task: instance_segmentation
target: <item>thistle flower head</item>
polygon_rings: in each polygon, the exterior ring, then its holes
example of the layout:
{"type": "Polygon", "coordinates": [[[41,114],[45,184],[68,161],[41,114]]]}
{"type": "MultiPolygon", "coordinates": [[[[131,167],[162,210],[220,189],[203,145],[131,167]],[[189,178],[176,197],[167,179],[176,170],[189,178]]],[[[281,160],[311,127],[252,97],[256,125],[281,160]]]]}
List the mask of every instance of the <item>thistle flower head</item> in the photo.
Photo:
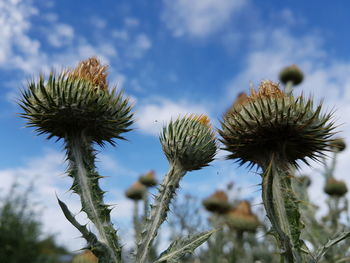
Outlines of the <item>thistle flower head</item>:
{"type": "Polygon", "coordinates": [[[330,143],[330,147],[332,151],[336,152],[340,152],[344,151],[346,147],[346,143],[345,143],[344,139],[340,138],[335,138],[337,139],[333,139],[330,143]]]}
{"type": "Polygon", "coordinates": [[[69,71],[69,76],[73,78],[74,79],[82,79],[87,81],[91,83],[95,86],[103,90],[108,90],[108,85],[107,78],[108,74],[107,72],[108,66],[106,65],[101,65],[100,61],[95,57],[92,57],[88,59],[79,63],[76,68],[71,71],[69,71]]]}
{"type": "Polygon", "coordinates": [[[28,126],[35,127],[40,134],[47,133],[49,138],[56,136],[60,139],[73,134],[83,134],[89,138],[94,142],[101,144],[108,142],[113,143],[113,139],[117,138],[122,139],[121,134],[129,130],[128,128],[132,123],[131,107],[127,99],[123,95],[121,91],[117,93],[115,89],[109,90],[106,78],[107,76],[106,70],[108,66],[102,66],[96,58],[91,58],[80,63],[77,68],[71,71],[66,71],[58,75],[51,73],[47,81],[41,76],[38,82],[32,81],[29,85],[28,89],[23,92],[20,105],[24,111],[21,116],[27,119],[28,126]]]}
{"type": "Polygon", "coordinates": [[[139,177],[139,182],[140,182],[147,187],[152,187],[157,185],[157,181],[155,175],[155,171],[152,170],[143,175],[139,177]]]}
{"type": "Polygon", "coordinates": [[[89,263],[96,263],[98,262],[98,258],[89,250],[86,250],[86,251],[82,253],[79,255],[75,256],[72,262],[73,263],[82,263],[80,262],[89,263]]]}
{"type": "Polygon", "coordinates": [[[147,190],[147,189],[144,185],[137,181],[138,182],[136,182],[126,190],[125,194],[128,198],[133,200],[136,201],[143,199],[144,196],[147,190]]]}
{"type": "Polygon", "coordinates": [[[326,182],[324,189],[325,193],[326,193],[331,196],[341,197],[344,196],[347,192],[348,191],[347,186],[345,182],[340,180],[336,180],[335,178],[331,177],[326,182]]]}
{"type": "Polygon", "coordinates": [[[258,90],[251,89],[251,95],[247,97],[244,101],[240,103],[240,107],[233,107],[223,116],[222,128],[219,132],[226,151],[230,151],[229,159],[236,159],[240,164],[249,163],[251,166],[256,164],[261,166],[265,165],[270,161],[272,156],[280,160],[297,166],[297,161],[300,160],[307,162],[306,158],[316,159],[326,148],[332,135],[333,125],[330,114],[321,115],[321,104],[314,109],[311,99],[306,100],[301,96],[295,98],[291,95],[287,95],[283,91],[279,89],[278,85],[270,81],[263,81],[258,90]]]}
{"type": "Polygon", "coordinates": [[[258,227],[260,223],[257,217],[251,210],[251,206],[249,202],[247,201],[241,201],[237,206],[227,213],[226,218],[226,222],[228,226],[232,229],[240,231],[255,232],[258,227]]]}
{"type": "Polygon", "coordinates": [[[213,159],[216,153],[217,147],[216,138],[213,130],[209,123],[208,117],[201,115],[189,115],[170,122],[168,126],[164,127],[160,139],[163,150],[169,162],[178,164],[187,171],[196,170],[208,165],[213,159]]]}
{"type": "Polygon", "coordinates": [[[302,71],[301,71],[297,65],[290,65],[292,66],[285,67],[280,73],[280,81],[285,84],[289,83],[287,82],[292,82],[294,86],[300,84],[303,80],[304,76],[302,71]]]}
{"type": "Polygon", "coordinates": [[[221,213],[225,213],[229,211],[231,207],[229,202],[228,199],[227,194],[223,191],[216,191],[216,192],[207,198],[203,200],[203,205],[208,211],[223,214],[221,213]]]}

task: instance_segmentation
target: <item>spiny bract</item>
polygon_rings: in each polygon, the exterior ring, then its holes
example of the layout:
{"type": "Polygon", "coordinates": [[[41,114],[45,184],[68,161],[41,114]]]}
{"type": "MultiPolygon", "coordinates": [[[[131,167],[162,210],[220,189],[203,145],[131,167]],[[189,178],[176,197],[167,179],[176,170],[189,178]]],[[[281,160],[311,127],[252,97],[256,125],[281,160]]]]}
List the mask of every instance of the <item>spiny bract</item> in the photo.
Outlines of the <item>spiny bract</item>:
{"type": "Polygon", "coordinates": [[[106,76],[106,66],[100,66],[98,60],[92,58],[80,63],[77,68],[72,71],[66,71],[57,75],[51,73],[47,81],[41,76],[38,82],[32,81],[29,85],[28,89],[22,93],[22,97],[20,101],[20,105],[25,112],[21,115],[28,120],[28,126],[35,127],[37,131],[41,134],[47,133],[49,138],[56,136],[60,139],[73,134],[83,134],[98,144],[102,144],[106,141],[113,144],[113,139],[118,138],[122,140],[121,133],[129,131],[128,127],[132,124],[131,106],[129,104],[128,99],[124,98],[122,92],[117,92],[113,88],[111,92],[107,87],[106,76]]]}
{"type": "Polygon", "coordinates": [[[327,147],[331,137],[334,126],[331,120],[331,114],[321,114],[321,105],[317,106],[314,111],[312,99],[305,100],[302,95],[296,98],[292,95],[288,95],[279,89],[278,85],[270,81],[264,81],[260,86],[257,93],[253,88],[251,91],[251,95],[247,97],[245,101],[231,108],[225,115],[222,122],[222,128],[219,132],[221,136],[221,140],[224,145],[224,149],[230,152],[228,158],[237,160],[241,165],[245,163],[262,166],[266,165],[272,157],[285,161],[296,166],[298,159],[307,162],[306,158],[317,159],[327,147]]]}
{"type": "Polygon", "coordinates": [[[201,116],[189,115],[170,122],[168,126],[163,128],[163,132],[160,137],[163,150],[169,162],[178,164],[187,171],[196,170],[208,165],[213,159],[217,150],[217,146],[215,134],[212,128],[209,124],[209,119],[205,116],[201,116]]]}

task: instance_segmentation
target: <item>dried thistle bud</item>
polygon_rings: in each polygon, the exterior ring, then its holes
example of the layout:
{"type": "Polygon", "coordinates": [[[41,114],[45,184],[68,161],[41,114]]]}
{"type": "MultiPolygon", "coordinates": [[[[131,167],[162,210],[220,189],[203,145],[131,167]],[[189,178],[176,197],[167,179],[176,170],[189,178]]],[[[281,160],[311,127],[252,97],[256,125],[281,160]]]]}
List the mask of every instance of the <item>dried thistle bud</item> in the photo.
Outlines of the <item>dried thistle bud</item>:
{"type": "Polygon", "coordinates": [[[307,162],[306,158],[316,159],[327,148],[333,128],[330,114],[321,115],[321,104],[314,110],[312,101],[309,98],[306,102],[302,96],[296,98],[283,92],[279,89],[278,85],[270,81],[264,81],[260,86],[258,91],[251,89],[251,94],[241,105],[240,109],[233,109],[225,114],[222,123],[222,129],[218,131],[222,138],[221,140],[225,147],[224,149],[230,152],[229,159],[235,159],[241,164],[247,163],[254,165],[264,166],[268,164],[273,156],[278,160],[297,166],[297,160],[307,162]]]}
{"type": "Polygon", "coordinates": [[[304,76],[302,71],[301,71],[297,65],[293,65],[286,67],[280,72],[280,77],[279,75],[280,80],[283,84],[287,84],[288,82],[292,82],[294,86],[298,85],[299,84],[303,81],[304,76]]]}
{"type": "Polygon", "coordinates": [[[346,143],[345,143],[344,139],[340,138],[337,138],[333,140],[330,143],[330,147],[332,151],[336,152],[340,152],[344,151],[346,147],[346,143]]]}
{"type": "Polygon", "coordinates": [[[332,177],[327,180],[327,181],[324,188],[324,192],[331,196],[340,197],[344,196],[347,192],[348,191],[347,186],[345,182],[340,180],[336,180],[336,179],[332,177]]]}
{"type": "Polygon", "coordinates": [[[107,78],[108,74],[107,72],[108,66],[106,65],[101,65],[100,61],[95,57],[92,57],[88,59],[80,62],[77,67],[73,70],[68,73],[71,78],[80,80],[82,79],[87,81],[91,83],[95,86],[100,88],[102,90],[108,90],[108,85],[107,78]]]}
{"type": "Polygon", "coordinates": [[[229,211],[231,207],[229,202],[228,199],[227,194],[223,191],[217,191],[209,197],[203,200],[203,205],[208,211],[221,214],[225,213],[229,211]]]}
{"type": "Polygon", "coordinates": [[[89,250],[86,250],[81,254],[74,257],[72,263],[96,263],[98,262],[98,258],[89,250]]]}
{"type": "Polygon", "coordinates": [[[152,187],[157,185],[157,181],[155,175],[155,171],[152,170],[145,174],[139,177],[139,181],[144,185],[147,187],[152,187]]]}
{"type": "Polygon", "coordinates": [[[28,89],[22,93],[22,97],[20,104],[24,112],[21,116],[27,119],[28,126],[35,127],[37,131],[41,134],[47,133],[49,138],[56,136],[60,139],[69,136],[83,133],[88,138],[92,141],[101,144],[108,142],[113,144],[114,139],[122,139],[120,134],[129,131],[128,127],[132,124],[131,106],[129,104],[128,99],[124,98],[122,92],[116,93],[115,88],[111,91],[107,90],[106,71],[107,66],[101,66],[95,58],[91,59],[81,62],[77,68],[71,72],[64,72],[56,76],[52,73],[46,82],[42,76],[38,82],[31,82],[28,89]]]}
{"type": "Polygon", "coordinates": [[[130,187],[129,187],[125,193],[126,197],[135,201],[142,200],[147,191],[147,189],[144,185],[137,181],[130,187]]]}
{"type": "Polygon", "coordinates": [[[188,171],[201,169],[203,167],[208,165],[213,159],[216,153],[217,147],[215,134],[211,126],[210,126],[208,117],[204,115],[189,115],[170,122],[168,126],[164,127],[160,139],[163,150],[169,162],[174,163],[181,166],[184,170],[188,171]]]}
{"type": "Polygon", "coordinates": [[[226,214],[226,222],[229,227],[234,230],[240,231],[255,232],[258,227],[259,227],[260,223],[256,215],[251,211],[251,207],[249,202],[247,201],[242,201],[234,208],[226,214]]]}

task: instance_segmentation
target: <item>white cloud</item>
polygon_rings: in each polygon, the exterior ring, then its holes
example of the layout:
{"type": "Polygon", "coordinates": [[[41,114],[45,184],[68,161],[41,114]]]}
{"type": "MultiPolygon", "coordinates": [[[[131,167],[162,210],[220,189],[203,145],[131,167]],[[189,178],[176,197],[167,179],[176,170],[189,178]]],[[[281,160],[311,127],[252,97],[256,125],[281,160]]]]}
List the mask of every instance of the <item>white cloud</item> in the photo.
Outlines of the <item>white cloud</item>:
{"type": "Polygon", "coordinates": [[[138,26],[140,22],[139,21],[139,20],[133,17],[126,17],[124,20],[125,25],[129,27],[134,27],[138,26]]]}
{"type": "Polygon", "coordinates": [[[143,57],[146,51],[150,49],[152,45],[152,43],[149,37],[145,34],[141,33],[136,36],[133,42],[133,44],[129,45],[128,50],[128,56],[131,58],[137,59],[143,57]]]}
{"type": "Polygon", "coordinates": [[[99,29],[103,29],[105,28],[107,24],[106,20],[100,17],[96,16],[94,17],[92,17],[91,20],[91,24],[95,26],[95,27],[99,29]]]}
{"type": "Polygon", "coordinates": [[[168,28],[172,31],[174,36],[178,37],[182,36],[199,37],[205,37],[221,29],[225,24],[229,22],[232,15],[246,4],[247,0],[172,0],[164,0],[164,8],[162,18],[168,28]]]}
{"type": "Polygon", "coordinates": [[[59,23],[58,23],[48,30],[48,42],[53,46],[57,48],[70,44],[74,37],[74,31],[73,27],[67,24],[59,23]]]}
{"type": "MultiPolygon", "coordinates": [[[[90,56],[97,56],[105,63],[114,62],[121,68],[132,65],[133,60],[142,58],[147,51],[151,48],[152,42],[148,35],[141,32],[131,32],[130,34],[126,31],[131,25],[135,25],[138,22],[133,18],[125,18],[126,27],[111,33],[114,38],[100,38],[92,39],[90,35],[86,37],[79,32],[79,28],[74,29],[71,25],[60,21],[56,13],[48,12],[45,14],[41,14],[39,9],[34,7],[34,1],[30,0],[5,0],[0,2],[0,69],[7,70],[17,70],[25,78],[34,74],[43,73],[48,73],[52,68],[59,69],[63,67],[72,66],[79,61],[90,56]],[[47,22],[39,25],[33,23],[32,18],[39,16],[47,22]],[[47,42],[42,42],[35,36],[40,32],[45,33],[47,42]],[[46,46],[48,44],[61,50],[54,52],[46,52],[46,46]],[[115,38],[122,40],[117,42],[115,38]]],[[[95,31],[104,29],[105,24],[103,19],[96,17],[91,21],[96,25],[95,31]]]]}
{"type": "Polygon", "coordinates": [[[136,123],[140,129],[142,131],[148,134],[157,135],[161,132],[163,126],[172,119],[176,119],[177,117],[186,115],[187,114],[208,114],[207,110],[204,106],[191,103],[183,101],[176,102],[163,98],[159,98],[149,103],[145,103],[137,109],[136,114],[135,112],[136,123]]]}
{"type": "MultiPolygon", "coordinates": [[[[42,156],[35,157],[28,159],[27,163],[22,166],[0,170],[0,176],[2,181],[0,190],[5,193],[11,186],[14,181],[25,188],[32,181],[34,185],[33,201],[39,205],[38,209],[41,213],[40,221],[42,221],[44,233],[50,233],[57,234],[57,241],[72,251],[78,250],[85,246],[85,241],[80,237],[81,235],[65,218],[57,202],[56,195],[67,204],[69,208],[81,223],[88,223],[87,218],[85,213],[79,212],[81,207],[79,197],[75,194],[68,192],[72,182],[71,178],[65,175],[66,164],[64,163],[65,157],[63,153],[49,150],[42,156]]],[[[117,222],[116,227],[122,226],[123,231],[130,232],[132,207],[133,203],[124,197],[124,191],[116,189],[103,189],[111,191],[106,195],[109,197],[107,203],[116,205],[111,215],[113,220],[117,222]]],[[[107,155],[98,155],[99,165],[107,171],[117,171],[120,176],[126,175],[136,177],[136,173],[124,167],[107,155]]],[[[130,248],[133,241],[129,236],[121,236],[122,242],[126,242],[130,248]]],[[[104,181],[108,181],[107,177],[104,181]]],[[[106,184],[106,182],[101,183],[106,184]]]]}
{"type": "Polygon", "coordinates": [[[25,1],[5,0],[0,2],[0,36],[1,34],[0,43],[0,68],[10,69],[17,68],[27,72],[37,62],[27,62],[30,61],[36,60],[43,58],[43,56],[40,52],[41,45],[39,41],[31,37],[28,32],[31,27],[30,18],[39,13],[38,9],[34,8],[30,0],[25,1]]]}
{"type": "MultiPolygon", "coordinates": [[[[2,179],[1,187],[6,192],[14,181],[25,187],[31,182],[33,182],[34,188],[33,201],[38,203],[41,214],[40,220],[43,222],[44,232],[57,234],[57,236],[59,243],[66,245],[69,249],[74,250],[78,249],[85,244],[83,240],[79,239],[80,240],[73,239],[81,235],[78,231],[65,219],[58,205],[55,193],[68,204],[70,208],[74,213],[78,213],[79,209],[79,202],[76,197],[77,196],[72,195],[73,198],[69,198],[69,202],[67,202],[67,195],[63,195],[70,188],[70,179],[63,177],[65,167],[63,166],[64,155],[60,153],[52,151],[48,151],[45,155],[28,160],[27,164],[21,167],[11,168],[0,171],[0,175],[2,179]]],[[[84,217],[82,213],[77,217],[83,219],[84,217]]]]}

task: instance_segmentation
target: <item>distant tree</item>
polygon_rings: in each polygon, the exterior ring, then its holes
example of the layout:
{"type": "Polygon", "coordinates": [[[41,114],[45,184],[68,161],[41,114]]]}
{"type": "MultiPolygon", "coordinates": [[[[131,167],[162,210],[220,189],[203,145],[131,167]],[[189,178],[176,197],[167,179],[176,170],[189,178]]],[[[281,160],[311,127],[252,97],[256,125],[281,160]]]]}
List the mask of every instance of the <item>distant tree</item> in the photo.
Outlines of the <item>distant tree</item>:
{"type": "Polygon", "coordinates": [[[24,193],[19,192],[17,184],[13,184],[8,193],[0,197],[0,262],[13,263],[25,262],[26,263],[44,263],[59,262],[59,257],[68,253],[64,248],[57,246],[53,236],[49,236],[43,239],[42,238],[41,223],[38,218],[38,215],[33,208],[29,200],[30,193],[32,192],[32,187],[28,187],[24,193]]]}

